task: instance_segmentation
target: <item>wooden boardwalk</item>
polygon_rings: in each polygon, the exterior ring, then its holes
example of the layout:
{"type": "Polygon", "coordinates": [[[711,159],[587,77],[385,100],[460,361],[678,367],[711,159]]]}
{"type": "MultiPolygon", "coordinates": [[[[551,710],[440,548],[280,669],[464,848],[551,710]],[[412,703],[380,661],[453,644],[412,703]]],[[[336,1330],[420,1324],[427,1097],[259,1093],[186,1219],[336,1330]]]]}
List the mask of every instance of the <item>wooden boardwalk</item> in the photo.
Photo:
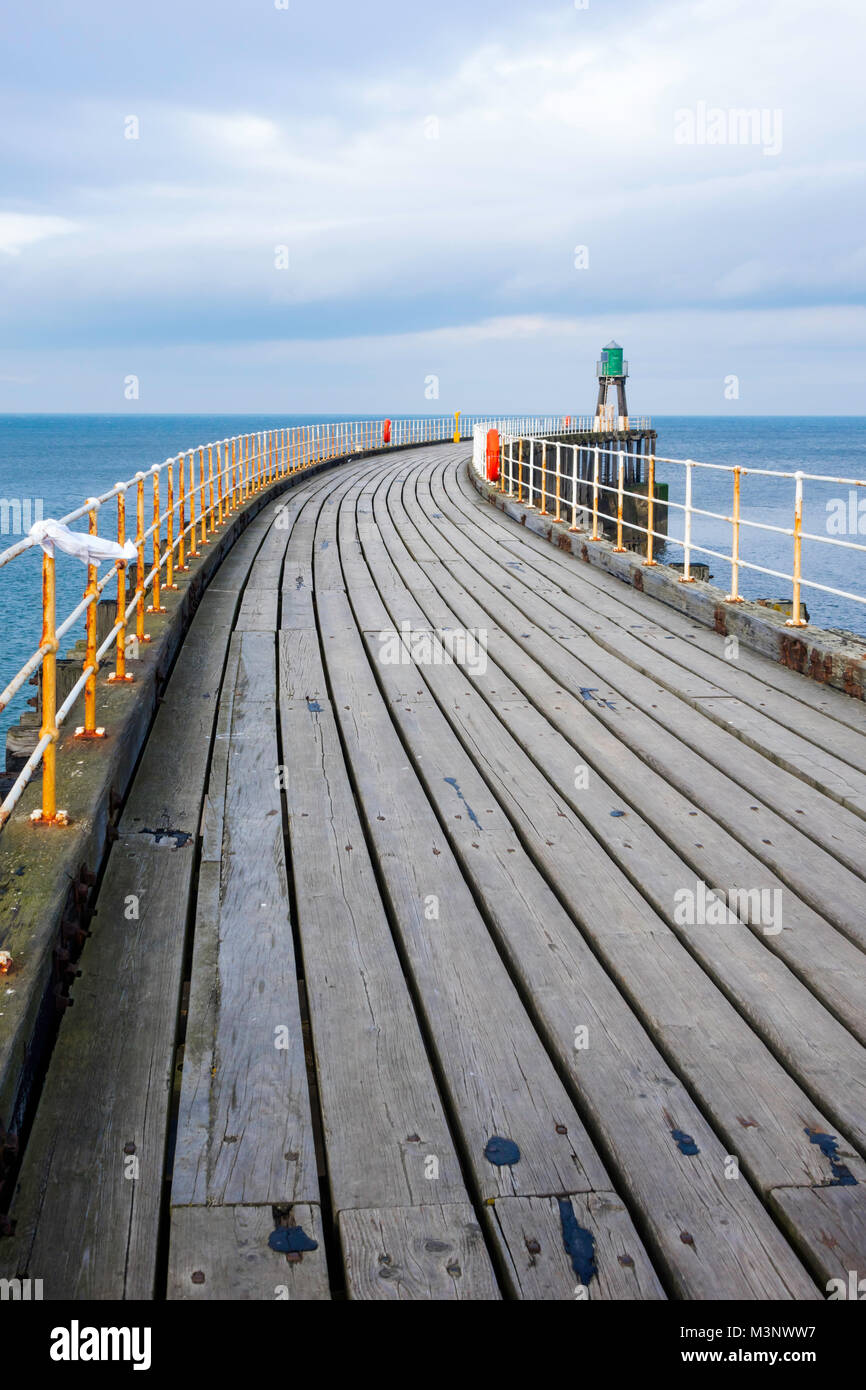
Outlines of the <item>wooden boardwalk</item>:
{"type": "Polygon", "coordinates": [[[744,650],[728,661],[722,637],[539,540],[481,500],[466,473],[466,446],[439,446],[347,464],[288,492],[251,523],[208,588],[176,665],[122,818],[98,897],[98,912],[49,1069],[12,1209],[17,1232],[0,1242],[0,1273],[43,1279],[45,1298],[490,1299],[824,1298],[827,1281],[866,1268],[866,707],[744,650]],[[706,890],[752,892],[725,921],[706,909],[706,890]]]}

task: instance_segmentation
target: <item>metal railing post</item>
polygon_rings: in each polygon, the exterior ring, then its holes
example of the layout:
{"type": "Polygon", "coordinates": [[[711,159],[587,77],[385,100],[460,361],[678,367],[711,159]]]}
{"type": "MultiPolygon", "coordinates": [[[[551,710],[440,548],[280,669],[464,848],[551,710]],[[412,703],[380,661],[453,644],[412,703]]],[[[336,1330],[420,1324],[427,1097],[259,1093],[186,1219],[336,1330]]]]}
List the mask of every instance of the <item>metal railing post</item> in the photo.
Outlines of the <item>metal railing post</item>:
{"type": "Polygon", "coordinates": [[[178,457],[178,479],[179,493],[178,516],[178,559],[177,568],[179,572],[183,572],[187,569],[186,560],[186,491],[185,456],[182,452],[178,457]]]}
{"type": "Polygon", "coordinates": [[[527,510],[536,508],[533,501],[534,489],[534,437],[531,437],[529,443],[529,473],[528,494],[526,506],[527,510]]]}
{"type": "Polygon", "coordinates": [[[795,503],[792,613],[786,622],[786,626],[801,627],[808,625],[805,619],[801,617],[801,578],[802,544],[803,494],[803,472],[798,470],[795,475],[795,503]]]}
{"type": "Polygon", "coordinates": [[[151,613],[165,613],[166,609],[161,605],[160,598],[161,531],[161,521],[159,475],[158,469],[154,468],[152,473],[153,483],[153,516],[154,526],[152,538],[153,565],[152,602],[147,611],[151,613]]]}
{"type": "Polygon", "coordinates": [[[177,586],[174,582],[174,485],[173,472],[174,460],[167,460],[167,509],[166,532],[166,582],[165,587],[169,590],[176,590],[177,586]]]}
{"type": "Polygon", "coordinates": [[[683,575],[679,577],[679,583],[691,583],[695,582],[690,573],[691,556],[692,490],[692,471],[693,465],[691,460],[685,462],[686,471],[685,500],[684,538],[684,558],[683,575]]]}
{"type": "Polygon", "coordinates": [[[200,504],[200,540],[202,548],[207,544],[207,518],[205,472],[204,455],[204,447],[199,447],[199,472],[200,488],[199,492],[200,504]]]}
{"type": "Polygon", "coordinates": [[[208,455],[208,532],[212,535],[215,529],[214,516],[214,483],[213,460],[213,445],[209,443],[207,447],[208,455]]]}
{"type": "Polygon", "coordinates": [[[542,440],[542,449],[541,472],[540,515],[547,515],[546,502],[546,440],[542,440]]]}
{"type": "Polygon", "coordinates": [[[189,537],[189,559],[193,558],[198,554],[197,541],[196,493],[195,480],[195,464],[194,451],[190,451],[189,456],[190,477],[188,495],[190,514],[189,537]]]}
{"type": "Polygon", "coordinates": [[[657,563],[654,558],[654,499],[655,477],[655,460],[654,455],[650,454],[648,460],[647,500],[648,504],[647,515],[647,544],[646,557],[643,563],[646,566],[656,566],[657,563]]]}
{"type": "Polygon", "coordinates": [[[223,447],[225,444],[226,450],[226,460],[227,458],[227,441],[218,442],[216,446],[217,454],[217,526],[221,528],[224,518],[224,509],[223,492],[224,488],[223,477],[223,447]]]}
{"type": "Polygon", "coordinates": [[[140,471],[136,476],[137,487],[136,492],[136,511],[137,525],[135,542],[137,550],[136,593],[136,637],[139,643],[149,642],[150,638],[144,631],[145,613],[145,583],[146,563],[145,556],[144,493],[144,474],[140,471]]]}
{"type": "MultiPolygon", "coordinates": [[[[117,605],[115,626],[117,627],[116,644],[116,657],[115,670],[109,677],[109,682],[133,682],[134,676],[126,671],[126,560],[118,560],[116,564],[117,570],[117,605]]],[[[120,546],[124,546],[126,538],[125,517],[125,484],[117,483],[117,541],[120,546]]]]}
{"type": "MultiPolygon", "coordinates": [[[[86,644],[83,670],[86,675],[84,690],[84,725],[75,729],[75,737],[88,739],[106,737],[104,728],[97,729],[95,723],[96,713],[97,641],[98,567],[94,564],[88,564],[86,595],[89,601],[86,617],[86,644]]],[[[98,536],[98,510],[95,505],[88,511],[88,535],[98,536]]]]}
{"type": "Polygon", "coordinates": [[[615,553],[623,553],[626,549],[623,544],[623,502],[625,461],[624,453],[621,448],[618,452],[617,475],[617,543],[614,549],[615,553]]]}
{"type": "Polygon", "coordinates": [[[560,522],[561,498],[560,459],[560,443],[557,441],[555,445],[556,451],[556,457],[555,470],[556,474],[555,491],[555,499],[556,507],[554,520],[560,522]]]}
{"type": "Polygon", "coordinates": [[[48,825],[57,821],[64,825],[67,819],[65,813],[57,814],[56,795],[56,745],[59,733],[56,721],[56,655],[58,648],[56,633],[56,612],[55,561],[53,553],[43,552],[42,567],[43,628],[41,646],[43,651],[41,691],[42,695],[42,719],[40,731],[40,741],[48,739],[42,757],[42,808],[33,817],[34,821],[48,825]]]}
{"type": "Polygon", "coordinates": [[[569,527],[570,532],[578,532],[577,519],[578,491],[578,445],[571,445],[573,462],[572,469],[571,525],[569,527]]]}
{"type": "Polygon", "coordinates": [[[739,466],[735,466],[733,470],[733,501],[732,524],[731,575],[731,592],[726,596],[729,603],[740,603],[744,601],[739,594],[739,562],[740,540],[740,476],[741,470],[739,466]]]}
{"type": "Polygon", "coordinates": [[[599,541],[599,514],[598,510],[599,490],[600,446],[595,446],[594,451],[593,478],[593,494],[592,513],[593,517],[592,532],[589,540],[594,541],[599,541]]]}

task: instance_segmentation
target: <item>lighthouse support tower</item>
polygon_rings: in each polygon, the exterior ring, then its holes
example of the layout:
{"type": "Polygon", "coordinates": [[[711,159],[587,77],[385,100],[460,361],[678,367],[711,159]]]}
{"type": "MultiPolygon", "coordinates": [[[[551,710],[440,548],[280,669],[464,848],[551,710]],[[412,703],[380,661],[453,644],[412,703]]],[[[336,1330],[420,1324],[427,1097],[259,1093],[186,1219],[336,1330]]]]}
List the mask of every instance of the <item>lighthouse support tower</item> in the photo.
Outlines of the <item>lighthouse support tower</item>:
{"type": "Polygon", "coordinates": [[[594,426],[596,430],[608,429],[627,430],[629,426],[625,384],[628,374],[628,363],[623,360],[623,348],[612,339],[602,350],[597,366],[599,389],[594,426]],[[615,385],[617,394],[617,410],[615,418],[613,402],[608,405],[608,390],[615,385]]]}

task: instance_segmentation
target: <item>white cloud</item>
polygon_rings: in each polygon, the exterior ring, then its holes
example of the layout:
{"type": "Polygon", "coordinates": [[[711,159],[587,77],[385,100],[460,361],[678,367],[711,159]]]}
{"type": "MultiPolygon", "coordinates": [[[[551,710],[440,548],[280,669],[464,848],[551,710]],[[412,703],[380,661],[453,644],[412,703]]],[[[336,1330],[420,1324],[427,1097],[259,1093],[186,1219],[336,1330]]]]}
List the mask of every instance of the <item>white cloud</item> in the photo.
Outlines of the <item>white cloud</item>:
{"type": "Polygon", "coordinates": [[[76,223],[60,217],[48,215],[32,215],[0,212],[0,252],[5,254],[19,256],[22,250],[46,239],[70,234],[78,229],[76,223]]]}
{"type": "MultiPolygon", "coordinates": [[[[692,310],[691,332],[721,335],[694,343],[694,352],[733,349],[750,311],[776,314],[862,295],[865,289],[861,52],[866,40],[866,13],[860,0],[828,0],[819,11],[810,0],[671,0],[661,4],[576,13],[568,3],[504,16],[494,39],[455,53],[449,70],[426,70],[424,47],[378,64],[371,50],[314,104],[248,81],[256,55],[239,54],[239,83],[214,85],[210,108],[136,99],[141,140],[124,141],[117,107],[86,100],[63,109],[67,132],[55,165],[50,113],[29,135],[43,180],[39,214],[0,217],[0,250],[21,251],[4,286],[7,319],[48,344],[72,337],[84,322],[95,340],[160,342],[166,349],[192,339],[191,324],[238,355],[240,345],[284,333],[317,355],[316,336],[334,340],[338,354],[363,340],[368,356],[379,333],[393,347],[393,328],[452,324],[428,345],[447,355],[470,342],[524,342],[550,366],[565,323],[605,324],[602,342],[622,323],[675,323],[692,310]],[[784,150],[773,159],[754,146],[681,146],[674,142],[674,111],[701,103],[782,110],[784,150]],[[276,245],[289,245],[290,269],[276,272],[272,256],[276,245]],[[574,245],[589,246],[589,271],[573,268],[574,245]],[[425,118],[439,120],[439,139],[425,139],[425,118]],[[827,32],[846,34],[845,43],[822,41],[827,32]]],[[[27,145],[28,130],[13,116],[16,137],[27,145]]]]}

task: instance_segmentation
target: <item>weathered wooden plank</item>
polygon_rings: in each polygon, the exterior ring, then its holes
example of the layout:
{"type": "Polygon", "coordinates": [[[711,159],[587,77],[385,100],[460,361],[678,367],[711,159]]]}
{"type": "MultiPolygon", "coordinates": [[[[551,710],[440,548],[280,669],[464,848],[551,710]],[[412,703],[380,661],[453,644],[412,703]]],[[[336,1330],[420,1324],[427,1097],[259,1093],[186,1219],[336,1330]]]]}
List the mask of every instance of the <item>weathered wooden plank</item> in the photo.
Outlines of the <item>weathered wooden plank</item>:
{"type": "Polygon", "coordinates": [[[174,1066],[175,1025],[180,994],[182,952],[193,851],[189,844],[181,848],[146,846],[135,836],[115,843],[101,892],[93,939],[88,943],[73,992],[74,1005],[65,1018],[29,1142],[14,1203],[16,1263],[21,1272],[42,1278],[47,1299],[153,1298],[165,1143],[174,1066]]]}
{"type": "Polygon", "coordinates": [[[206,860],[202,865],[204,896],[197,926],[190,993],[190,1019],[183,1066],[192,1079],[182,1085],[172,1198],[173,1207],[192,1204],[247,1205],[317,1201],[318,1192],[284,854],[274,709],[275,659],[273,634],[246,632],[232,639],[237,658],[226,771],[218,893],[206,860]],[[202,1133],[206,1106],[200,1088],[207,1077],[207,1133],[202,1133]]]}
{"type": "MultiPolygon", "coordinates": [[[[524,770],[517,774],[512,764],[510,768],[510,774],[514,780],[515,786],[519,786],[521,800],[523,804],[528,800],[527,787],[527,776],[524,770]]],[[[473,745],[477,757],[482,757],[482,766],[487,766],[486,762],[483,757],[483,751],[477,743],[473,745]]],[[[549,837],[556,834],[555,828],[548,827],[546,832],[549,837]]],[[[702,1007],[696,1005],[695,1012],[703,1017],[704,1013],[702,1007]]],[[[791,1118],[796,1126],[796,1119],[797,1111],[793,1108],[791,1118]]],[[[444,673],[438,669],[434,668],[436,676],[441,679],[444,673]]],[[[820,1176],[817,1171],[813,1180],[817,1181],[821,1180],[820,1176]]],[[[803,1145],[801,1141],[800,1148],[800,1157],[803,1158],[803,1145]]],[[[425,669],[425,674],[429,680],[432,678],[432,673],[428,673],[425,669]]],[[[534,822],[534,829],[539,829],[537,819],[534,822]]],[[[426,706],[423,711],[423,717],[427,717],[426,706]]],[[[506,757],[505,761],[511,763],[512,759],[506,757]]],[[[469,801],[469,799],[464,787],[464,794],[469,801]]],[[[544,833],[538,838],[544,840],[544,833]]],[[[422,716],[419,711],[419,720],[422,716]]],[[[487,891],[489,895],[489,885],[487,891]]],[[[551,843],[548,839],[547,843],[551,843]]],[[[659,992],[657,988],[656,993],[659,992]]]]}
{"type": "Polygon", "coordinates": [[[388,1209],[384,1211],[356,1210],[342,1212],[338,1222],[350,1293],[352,1298],[377,1301],[432,1300],[441,1301],[496,1300],[500,1298],[480,1228],[470,1205],[464,1204],[388,1209]]]}
{"type": "MultiPolygon", "coordinates": [[[[37,1268],[50,1298],[148,1298],[153,1296],[164,1159],[195,838],[208,756],[210,728],[237,597],[207,590],[180,653],[120,824],[120,838],[113,848],[100,891],[93,935],[81,959],[81,977],[73,988],[74,1007],[65,1017],[28,1145],[12,1212],[18,1223],[12,1256],[20,1269],[37,1268]],[[192,710],[188,739],[177,744],[177,710],[192,710]]],[[[239,543],[248,568],[258,543],[251,527],[239,543]]]]}
{"type": "MultiPolygon", "coordinates": [[[[642,755],[645,762],[688,797],[700,786],[715,818],[777,872],[801,897],[860,946],[866,942],[860,905],[866,840],[858,817],[828,801],[826,797],[789,774],[632,669],[626,669],[595,643],[585,645],[593,625],[585,632],[561,615],[553,625],[548,608],[526,592],[515,606],[516,590],[507,598],[480,574],[473,580],[467,572],[462,586],[522,647],[531,642],[531,655],[566,689],[583,696],[589,712],[642,755]],[[598,690],[600,679],[608,682],[609,694],[598,690]],[[576,631],[576,646],[566,636],[576,631]],[[783,820],[795,825],[794,836],[783,820]],[[627,714],[629,727],[624,729],[622,720],[627,714]],[[604,701],[613,698],[613,711],[604,701]]],[[[423,515],[409,493],[404,496],[410,516],[423,515]]],[[[429,506],[448,507],[434,489],[429,506]]],[[[464,554],[471,554],[473,543],[465,539],[464,554]]],[[[445,517],[435,525],[448,527],[445,517]]]]}
{"type": "Polygon", "coordinates": [[[167,1295],[170,1300],[205,1301],[306,1301],[327,1300],[330,1296],[319,1207],[299,1203],[292,1208],[291,1219],[319,1248],[292,1256],[272,1250],[267,1243],[277,1226],[270,1206],[185,1207],[174,1211],[172,1219],[175,1254],[169,1271],[167,1295]]]}
{"type": "MultiPolygon", "coordinates": [[[[475,683],[513,735],[654,906],[734,997],[747,1006],[750,1018],[776,1049],[781,1042],[785,1058],[800,1055],[807,1076],[818,1074],[822,1096],[830,1076],[847,1120],[860,1112],[856,1096],[863,1070],[862,1056],[819,1009],[811,1008],[802,987],[765,956],[767,947],[778,953],[862,1041],[866,1011],[866,986],[859,952],[740,844],[711,821],[700,803],[682,796],[642,762],[640,747],[632,748],[615,713],[607,715],[597,696],[590,703],[560,689],[554,692],[520,646],[501,631],[494,634],[497,653],[522,686],[520,699],[506,704],[499,699],[502,682],[493,663],[475,683]],[[783,931],[765,935],[758,920],[752,924],[757,942],[735,920],[723,934],[677,922],[674,908],[678,891],[695,888],[698,880],[727,892],[732,886],[759,885],[771,896],[781,894],[783,931]],[[840,1062],[838,1074],[813,1039],[823,1034],[829,1058],[841,1047],[850,1064],[840,1062]],[[789,1036],[787,1048],[773,1016],[789,1036]],[[612,808],[626,812],[611,823],[612,808]],[[584,770],[575,790],[575,768],[584,770]],[[767,1009],[771,997],[779,1007],[767,1009]]],[[[444,575],[439,581],[468,622],[483,621],[483,611],[464,599],[458,587],[444,575]]],[[[435,612],[439,622],[454,621],[453,612],[441,601],[435,612]]],[[[471,717],[467,703],[460,718],[471,717]]]]}
{"type": "Polygon", "coordinates": [[[634,1244],[634,1229],[622,1202],[608,1194],[591,1194],[565,1198],[549,1197],[513,1197],[501,1199],[492,1206],[492,1225],[516,1298],[548,1301],[589,1301],[599,1298],[622,1300],[664,1299],[665,1294],[643,1248],[634,1244]]]}
{"type": "Polygon", "coordinates": [[[281,714],[284,740],[292,755],[286,767],[286,785],[298,915],[324,1125],[332,1199],[336,1211],[468,1202],[458,1161],[377,886],[339,746],[335,721],[327,701],[312,711],[306,701],[282,701],[281,714]]]}
{"type": "Polygon", "coordinates": [[[255,587],[248,587],[244,594],[236,626],[239,631],[252,631],[273,632],[277,625],[277,617],[280,595],[278,587],[268,588],[259,587],[258,582],[255,587]]]}
{"type": "Polygon", "coordinates": [[[861,1282],[856,1295],[851,1292],[851,1271],[855,1272],[855,1285],[864,1278],[864,1251],[866,1247],[866,1222],[857,1187],[842,1184],[817,1188],[780,1188],[771,1193],[771,1202],[784,1230],[811,1230],[815,1243],[813,1257],[809,1262],[813,1267],[821,1289],[829,1296],[862,1298],[864,1290],[861,1282]],[[830,1278],[843,1281],[842,1287],[829,1288],[830,1278]]]}
{"type": "MultiPolygon", "coordinates": [[[[752,1289],[765,1296],[771,1288],[778,1293],[784,1289],[776,1271],[788,1261],[792,1283],[788,1287],[809,1290],[811,1286],[774,1232],[771,1223],[761,1220],[754,1198],[745,1188],[736,1191],[719,1182],[723,1163],[722,1154],[719,1150],[716,1176],[712,1176],[712,1168],[706,1169],[707,1185],[697,1190],[702,1193],[700,1201],[687,1201],[691,1226],[712,1241],[712,1220],[706,1222],[706,1214],[724,1193],[723,1205],[727,1206],[727,1201],[742,1198],[749,1211],[744,1222],[745,1211],[728,1210],[724,1218],[727,1224],[726,1247],[730,1251],[732,1233],[736,1230],[750,1256],[744,1259],[741,1252],[730,1270],[726,1269],[727,1257],[713,1263],[714,1287],[737,1288],[741,1291],[749,1287],[748,1279],[753,1279],[752,1289]],[[769,1247],[762,1247],[762,1240],[769,1240],[769,1247]],[[743,1273],[753,1265],[755,1273],[743,1273]]],[[[566,921],[557,939],[556,952],[551,956],[551,923],[561,911],[549,891],[538,908],[533,904],[531,887],[519,871],[504,868],[512,862],[508,857],[519,852],[518,842],[513,839],[499,851],[503,892],[496,891],[492,864],[480,871],[477,888],[498,923],[506,922],[511,929],[525,934],[527,918],[537,924],[541,941],[534,951],[544,962],[561,960],[560,951],[564,949],[568,959],[570,937],[574,935],[571,923],[566,921]]],[[[638,1190],[647,1173],[657,1173],[657,1167],[649,1159],[654,1143],[663,1141],[667,1147],[662,1160],[665,1171],[671,1167],[671,1121],[664,1121],[665,1110],[670,1116],[684,1100],[692,1129],[697,1129],[693,1108],[684,1093],[677,1090],[672,1077],[663,1088],[657,1082],[649,1083],[646,1073],[654,1074],[654,1064],[650,1060],[645,1071],[641,1065],[641,1090],[652,1089],[656,1092],[660,1127],[653,1127],[653,1137],[642,1145],[634,1165],[638,1190]]],[[[464,784],[464,766],[457,764],[458,753],[451,751],[447,770],[453,775],[444,779],[454,787],[456,798],[450,807],[440,806],[440,817],[453,816],[467,832],[466,838],[479,842],[468,848],[468,856],[463,861],[464,871],[473,872],[467,866],[473,850],[478,851],[487,839],[487,816],[493,814],[493,807],[483,791],[468,793],[464,784]]],[[[443,777],[437,773],[444,738],[431,735],[417,745],[416,760],[424,769],[425,790],[433,802],[437,803],[437,788],[443,784],[443,777]]],[[[573,977],[559,994],[564,1011],[564,1023],[559,1028],[558,1051],[573,1066],[573,1039],[576,1015],[575,982],[573,977]]],[[[635,1046],[631,1064],[612,1062],[613,1070],[606,1076],[600,1090],[608,1107],[614,1104],[611,1096],[622,1089],[622,1073],[627,1074],[649,1042],[645,1034],[635,1046]]],[[[617,1131],[617,1140],[627,1146],[631,1135],[642,1135],[646,1126],[639,1130],[635,1126],[634,1114],[623,1115],[622,1129],[617,1131]]],[[[552,983],[550,979],[534,978],[534,998],[546,1001],[551,997],[552,983]]],[[[694,1183],[694,1174],[681,1187],[675,1176],[671,1180],[680,1200],[694,1183]]],[[[670,1249],[665,1251],[675,1267],[680,1257],[676,1246],[670,1241],[670,1249]]],[[[400,724],[404,731],[413,719],[411,711],[403,710],[406,722],[400,724]]],[[[600,986],[596,979],[588,998],[595,998],[600,986]]],[[[430,715],[430,701],[423,703],[424,719],[430,715]]],[[[680,1252],[679,1230],[689,1228],[682,1223],[675,1233],[680,1252]]],[[[662,1244],[668,1241],[669,1226],[662,1236],[662,1244]]],[[[706,1130],[703,1120],[696,1116],[700,1123],[702,1137],[706,1130]]],[[[621,1019],[614,1027],[618,1033],[624,1023],[621,1019]]],[[[585,1095],[585,1083],[581,1076],[581,1093],[585,1095]]],[[[379,671],[380,679],[386,676],[385,669],[379,671]]],[[[597,1062],[600,1055],[594,1051],[593,1060],[597,1062]]],[[[704,1142],[713,1145],[714,1140],[708,1137],[704,1142]]],[[[580,979],[580,970],[575,970],[575,978],[580,979]]],[[[348,591],[354,596],[354,582],[348,591]]],[[[584,998],[582,989],[577,998],[584,998]]],[[[426,667],[423,676],[429,677],[426,667]]]]}

